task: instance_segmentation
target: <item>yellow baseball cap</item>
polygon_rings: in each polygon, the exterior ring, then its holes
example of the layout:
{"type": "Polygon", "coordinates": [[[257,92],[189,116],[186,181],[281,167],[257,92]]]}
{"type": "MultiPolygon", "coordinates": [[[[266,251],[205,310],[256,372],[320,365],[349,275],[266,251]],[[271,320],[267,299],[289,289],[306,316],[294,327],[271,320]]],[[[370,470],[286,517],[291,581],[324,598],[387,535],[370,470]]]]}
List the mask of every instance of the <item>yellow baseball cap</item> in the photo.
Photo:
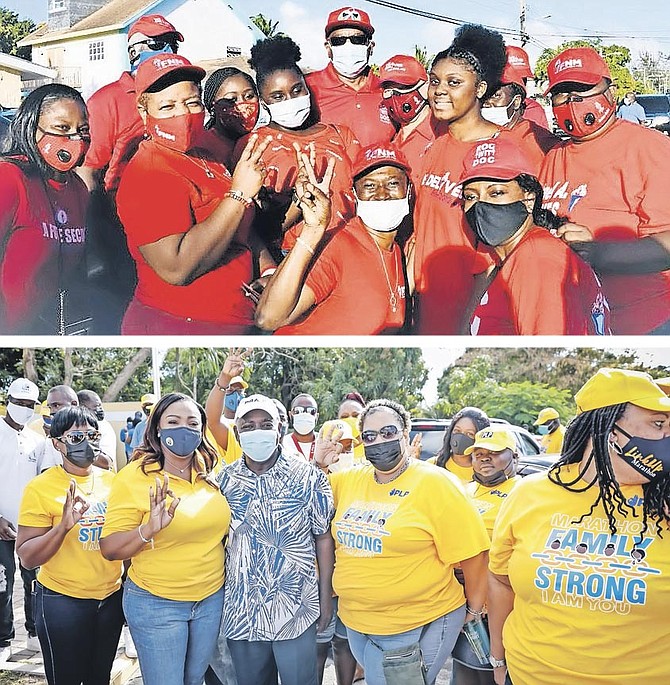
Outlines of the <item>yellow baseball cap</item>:
{"type": "Polygon", "coordinates": [[[618,369],[604,368],[591,377],[575,395],[578,411],[583,412],[623,403],[630,403],[640,407],[654,411],[670,412],[670,399],[649,374],[642,372],[618,369]]]}
{"type": "Polygon", "coordinates": [[[334,420],[325,421],[320,432],[321,435],[326,436],[330,436],[334,431],[338,430],[342,432],[342,435],[339,440],[341,441],[346,440],[354,440],[354,434],[351,425],[343,419],[338,419],[334,420]]]}
{"type": "Polygon", "coordinates": [[[670,377],[665,377],[658,379],[654,379],[654,381],[663,391],[666,395],[670,395],[670,377]]]}
{"type": "Polygon", "coordinates": [[[469,455],[477,449],[485,449],[494,452],[500,452],[506,449],[517,450],[517,446],[515,438],[513,434],[508,428],[503,425],[492,425],[476,433],[475,437],[475,441],[473,445],[465,449],[464,454],[469,455]]]}
{"type": "Polygon", "coordinates": [[[156,395],[152,393],[148,393],[144,395],[143,395],[140,400],[142,406],[148,405],[152,405],[153,406],[157,401],[156,395]]]}
{"type": "Polygon", "coordinates": [[[551,407],[547,407],[539,412],[536,420],[534,423],[534,425],[538,426],[543,424],[550,420],[560,418],[558,411],[551,407]]]}

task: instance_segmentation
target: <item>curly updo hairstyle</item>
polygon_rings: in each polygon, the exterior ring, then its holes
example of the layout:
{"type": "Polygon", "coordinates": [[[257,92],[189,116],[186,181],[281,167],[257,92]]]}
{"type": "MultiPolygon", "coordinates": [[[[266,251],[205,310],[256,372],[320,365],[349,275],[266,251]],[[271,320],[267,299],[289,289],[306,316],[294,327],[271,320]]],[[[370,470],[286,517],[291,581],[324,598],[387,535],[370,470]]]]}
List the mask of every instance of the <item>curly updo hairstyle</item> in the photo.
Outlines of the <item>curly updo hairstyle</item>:
{"type": "Polygon", "coordinates": [[[298,66],[301,56],[301,49],[289,36],[279,35],[259,41],[251,48],[251,56],[249,63],[256,73],[256,82],[260,91],[268,77],[277,71],[286,70],[292,70],[303,77],[303,72],[298,66]]]}

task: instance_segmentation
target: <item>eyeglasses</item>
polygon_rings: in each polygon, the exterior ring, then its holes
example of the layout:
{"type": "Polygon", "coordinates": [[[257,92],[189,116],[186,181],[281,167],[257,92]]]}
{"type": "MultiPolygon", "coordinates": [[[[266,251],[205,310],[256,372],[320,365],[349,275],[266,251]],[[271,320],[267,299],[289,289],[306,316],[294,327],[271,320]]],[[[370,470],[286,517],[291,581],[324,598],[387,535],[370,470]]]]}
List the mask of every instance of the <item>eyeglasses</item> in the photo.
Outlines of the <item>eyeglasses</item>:
{"type": "Polygon", "coordinates": [[[369,444],[373,443],[379,434],[384,440],[389,440],[398,434],[400,431],[399,427],[395,425],[387,425],[378,430],[367,430],[362,432],[360,437],[364,443],[369,444]]]}
{"type": "Polygon", "coordinates": [[[347,36],[335,36],[328,39],[328,42],[333,46],[339,47],[344,45],[349,40],[351,44],[359,46],[368,44],[370,40],[368,36],[357,34],[359,35],[347,36]]]}
{"type": "Polygon", "coordinates": [[[292,414],[296,415],[304,413],[308,413],[314,416],[317,414],[317,408],[313,407],[303,407],[299,406],[292,409],[292,414]]]}
{"type": "Polygon", "coordinates": [[[84,432],[82,431],[72,431],[63,435],[62,437],[56,439],[64,443],[75,445],[82,443],[86,438],[91,442],[95,442],[99,440],[101,436],[100,432],[93,430],[84,432]]]}

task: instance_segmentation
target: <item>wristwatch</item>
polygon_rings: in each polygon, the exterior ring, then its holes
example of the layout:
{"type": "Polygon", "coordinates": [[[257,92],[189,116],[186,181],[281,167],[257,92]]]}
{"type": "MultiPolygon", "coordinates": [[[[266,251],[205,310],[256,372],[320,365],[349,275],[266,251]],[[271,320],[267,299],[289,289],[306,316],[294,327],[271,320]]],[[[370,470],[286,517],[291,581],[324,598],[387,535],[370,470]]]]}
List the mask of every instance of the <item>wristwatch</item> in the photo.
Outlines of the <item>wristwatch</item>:
{"type": "Polygon", "coordinates": [[[489,661],[492,667],[495,668],[505,667],[506,665],[506,661],[503,657],[503,659],[497,659],[490,655],[489,660],[489,661]]]}

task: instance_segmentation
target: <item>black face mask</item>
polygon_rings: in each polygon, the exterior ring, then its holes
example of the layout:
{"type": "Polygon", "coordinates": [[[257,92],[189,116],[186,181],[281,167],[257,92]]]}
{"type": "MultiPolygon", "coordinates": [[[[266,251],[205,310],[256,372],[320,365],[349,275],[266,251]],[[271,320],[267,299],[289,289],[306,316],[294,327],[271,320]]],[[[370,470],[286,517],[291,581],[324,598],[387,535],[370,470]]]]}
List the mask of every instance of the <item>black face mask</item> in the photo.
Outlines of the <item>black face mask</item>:
{"type": "Polygon", "coordinates": [[[94,414],[97,420],[100,421],[104,420],[105,416],[104,408],[100,408],[95,410],[94,414]]]}
{"type": "Polygon", "coordinates": [[[401,448],[399,439],[384,442],[371,445],[364,445],[365,458],[376,468],[380,471],[385,472],[392,471],[400,462],[404,457],[401,448]]]}
{"type": "Polygon", "coordinates": [[[509,204],[501,205],[478,201],[465,213],[466,220],[479,240],[486,245],[494,247],[507,242],[520,228],[529,216],[526,206],[523,202],[519,201],[509,204]]]}
{"type": "Polygon", "coordinates": [[[510,459],[505,467],[501,470],[485,476],[474,471],[473,472],[473,479],[477,482],[488,487],[492,487],[500,484],[512,477],[516,474],[516,468],[514,456],[512,453],[510,459]]]}
{"type": "Polygon", "coordinates": [[[670,437],[653,440],[631,435],[615,424],[614,428],[630,439],[623,447],[614,443],[610,443],[621,458],[638,472],[650,481],[662,473],[670,474],[670,437]]]}
{"type": "Polygon", "coordinates": [[[92,464],[96,457],[96,451],[97,445],[93,444],[86,439],[84,439],[80,444],[73,445],[66,443],[66,458],[74,465],[81,468],[86,468],[92,464]]]}
{"type": "Polygon", "coordinates": [[[474,444],[475,440],[467,435],[460,433],[452,433],[450,440],[450,446],[452,454],[459,455],[459,456],[464,455],[466,449],[474,444]]]}

